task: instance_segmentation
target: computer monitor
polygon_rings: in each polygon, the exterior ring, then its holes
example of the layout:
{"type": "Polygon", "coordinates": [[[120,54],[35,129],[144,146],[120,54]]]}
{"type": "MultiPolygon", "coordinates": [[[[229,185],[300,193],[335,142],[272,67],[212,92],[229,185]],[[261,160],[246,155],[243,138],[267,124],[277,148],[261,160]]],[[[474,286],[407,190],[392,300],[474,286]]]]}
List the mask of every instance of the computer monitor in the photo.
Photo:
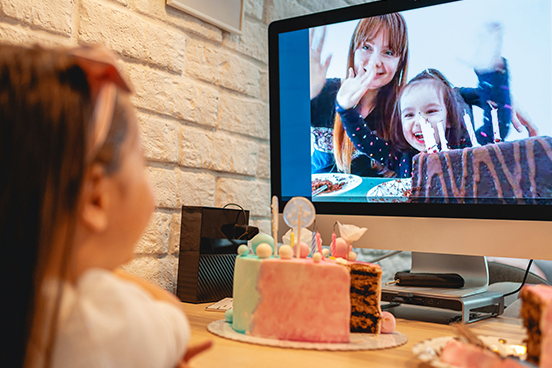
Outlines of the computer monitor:
{"type": "MultiPolygon", "coordinates": [[[[514,148],[515,162],[506,174],[493,174],[497,182],[531,180],[532,195],[504,192],[499,195],[425,196],[409,197],[417,184],[412,182],[411,171],[404,175],[386,161],[389,156],[377,160],[369,156],[370,149],[354,149],[349,156],[364,158],[364,163],[344,170],[336,163],[333,149],[335,116],[354,112],[369,125],[375,137],[392,146],[401,139],[383,139],[381,126],[398,120],[404,126],[401,107],[388,98],[380,107],[377,123],[364,120],[375,104],[364,106],[360,99],[356,106],[336,106],[337,95],[347,79],[370,79],[370,83],[394,71],[399,71],[382,82],[365,88],[380,91],[396,80],[395,95],[416,75],[442,73],[467,105],[470,101],[458,91],[479,93],[487,81],[481,75],[489,71],[502,75],[498,93],[506,99],[497,104],[491,100],[461,112],[475,131],[470,134],[467,124],[459,130],[464,140],[449,148],[471,152],[476,145],[495,145],[494,141],[525,141],[538,130],[539,136],[552,136],[552,13],[550,0],[462,0],[395,0],[379,1],[272,22],[269,27],[269,68],[271,147],[271,193],[280,199],[280,211],[292,197],[299,196],[311,199],[317,211],[316,230],[320,232],[325,245],[329,245],[335,223],[352,224],[369,229],[353,246],[362,248],[413,251],[412,272],[457,272],[466,278],[466,287],[449,295],[462,297],[485,291],[488,281],[486,256],[541,259],[552,260],[552,248],[548,242],[552,233],[552,174],[535,174],[535,166],[542,168],[541,162],[524,169],[529,150],[514,148]],[[403,35],[404,39],[378,39],[376,31],[364,38],[358,47],[377,55],[377,61],[347,64],[352,35],[361,20],[397,13],[405,24],[394,25],[394,35],[403,35]],[[513,127],[510,116],[522,111],[532,124],[518,132],[513,127]],[[373,189],[392,185],[408,185],[390,196],[380,195],[373,189]],[[326,190],[336,184],[334,192],[318,193],[314,185],[315,179],[326,180],[326,190]],[[325,75],[323,86],[316,85],[314,75],[320,75],[320,67],[325,75]],[[315,108],[312,101],[323,92],[327,93],[315,108]],[[385,65],[385,57],[398,59],[395,64],[385,65]],[[322,113],[331,117],[327,121],[319,122],[322,113]],[[495,108],[506,113],[497,119],[495,108]],[[325,113],[313,112],[321,106],[325,113]],[[492,124],[500,128],[496,136],[492,124]],[[399,115],[392,116],[395,108],[399,115]]],[[[537,155],[550,162],[551,150],[539,148],[537,155]]],[[[422,155],[416,156],[403,145],[400,152],[409,151],[408,163],[416,162],[422,155]]],[[[429,110],[417,124],[430,123],[429,110]]],[[[437,151],[445,149],[436,130],[437,151]]],[[[424,190],[439,183],[426,183],[424,190]]],[[[475,174],[469,180],[483,180],[475,174]]],[[[285,225],[280,225],[280,234],[286,231],[285,225]]],[[[481,101],[488,95],[476,95],[481,101]]],[[[349,137],[354,131],[344,131],[349,137]]]]}

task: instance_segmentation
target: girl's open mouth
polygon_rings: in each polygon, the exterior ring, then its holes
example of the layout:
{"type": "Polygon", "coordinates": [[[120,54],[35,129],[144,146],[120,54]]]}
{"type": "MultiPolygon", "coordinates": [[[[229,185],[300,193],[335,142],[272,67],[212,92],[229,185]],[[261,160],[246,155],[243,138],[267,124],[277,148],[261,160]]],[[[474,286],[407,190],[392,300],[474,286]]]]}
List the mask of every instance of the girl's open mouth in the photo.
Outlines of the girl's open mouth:
{"type": "Polygon", "coordinates": [[[416,140],[423,144],[425,141],[422,133],[421,132],[420,132],[413,133],[414,136],[416,140]]]}

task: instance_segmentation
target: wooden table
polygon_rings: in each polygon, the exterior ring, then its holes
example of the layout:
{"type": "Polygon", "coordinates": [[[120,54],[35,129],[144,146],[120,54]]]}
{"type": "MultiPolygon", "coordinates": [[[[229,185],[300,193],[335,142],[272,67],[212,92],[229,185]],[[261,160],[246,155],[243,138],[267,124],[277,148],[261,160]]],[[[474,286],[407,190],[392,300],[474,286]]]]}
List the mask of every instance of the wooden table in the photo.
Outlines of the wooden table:
{"type": "MultiPolygon", "coordinates": [[[[239,342],[219,337],[208,332],[206,327],[210,322],[225,318],[222,312],[205,311],[206,306],[210,304],[195,304],[183,303],[183,307],[188,317],[192,331],[192,344],[207,340],[214,340],[213,348],[192,360],[192,368],[211,367],[221,368],[228,367],[280,368],[339,367],[382,367],[386,368],[399,367],[429,367],[421,362],[412,352],[412,348],[416,343],[430,338],[453,335],[450,326],[444,324],[432,323],[401,319],[397,319],[397,325],[396,330],[408,336],[408,342],[404,345],[395,348],[379,350],[344,352],[333,352],[276,348],[239,342]]],[[[473,323],[469,326],[476,334],[518,339],[522,338],[525,333],[522,327],[520,319],[508,317],[497,317],[473,323]]]]}

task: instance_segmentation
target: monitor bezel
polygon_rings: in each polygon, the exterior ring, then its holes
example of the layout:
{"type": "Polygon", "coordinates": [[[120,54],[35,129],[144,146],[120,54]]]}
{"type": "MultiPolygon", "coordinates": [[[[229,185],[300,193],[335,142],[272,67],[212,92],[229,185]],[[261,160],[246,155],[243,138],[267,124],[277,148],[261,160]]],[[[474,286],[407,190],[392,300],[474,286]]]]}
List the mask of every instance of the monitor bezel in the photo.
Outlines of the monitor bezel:
{"type": "MultiPolygon", "coordinates": [[[[285,19],[274,21],[268,27],[269,49],[269,96],[271,180],[271,193],[280,199],[280,212],[287,202],[281,195],[281,168],[279,164],[281,155],[280,124],[280,86],[278,78],[272,77],[278,75],[279,67],[279,59],[278,36],[282,33],[374,16],[460,1],[463,0],[399,0],[389,1],[383,0],[285,19]]],[[[473,204],[443,203],[369,203],[347,202],[327,202],[315,201],[314,205],[318,214],[377,216],[409,217],[450,218],[508,220],[552,221],[552,209],[549,204],[500,204],[478,203],[473,204]]]]}

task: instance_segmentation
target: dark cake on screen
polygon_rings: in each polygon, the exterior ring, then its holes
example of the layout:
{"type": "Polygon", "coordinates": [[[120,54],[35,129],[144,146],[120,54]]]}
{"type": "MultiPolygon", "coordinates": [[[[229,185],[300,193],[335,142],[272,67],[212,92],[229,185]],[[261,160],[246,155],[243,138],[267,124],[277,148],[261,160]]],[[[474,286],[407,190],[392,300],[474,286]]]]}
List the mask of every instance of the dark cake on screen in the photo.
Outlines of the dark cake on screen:
{"type": "Polygon", "coordinates": [[[552,137],[534,137],[527,139],[436,153],[421,153],[415,156],[413,162],[412,194],[410,198],[411,202],[484,203],[540,204],[550,204],[552,196],[552,137]]]}

